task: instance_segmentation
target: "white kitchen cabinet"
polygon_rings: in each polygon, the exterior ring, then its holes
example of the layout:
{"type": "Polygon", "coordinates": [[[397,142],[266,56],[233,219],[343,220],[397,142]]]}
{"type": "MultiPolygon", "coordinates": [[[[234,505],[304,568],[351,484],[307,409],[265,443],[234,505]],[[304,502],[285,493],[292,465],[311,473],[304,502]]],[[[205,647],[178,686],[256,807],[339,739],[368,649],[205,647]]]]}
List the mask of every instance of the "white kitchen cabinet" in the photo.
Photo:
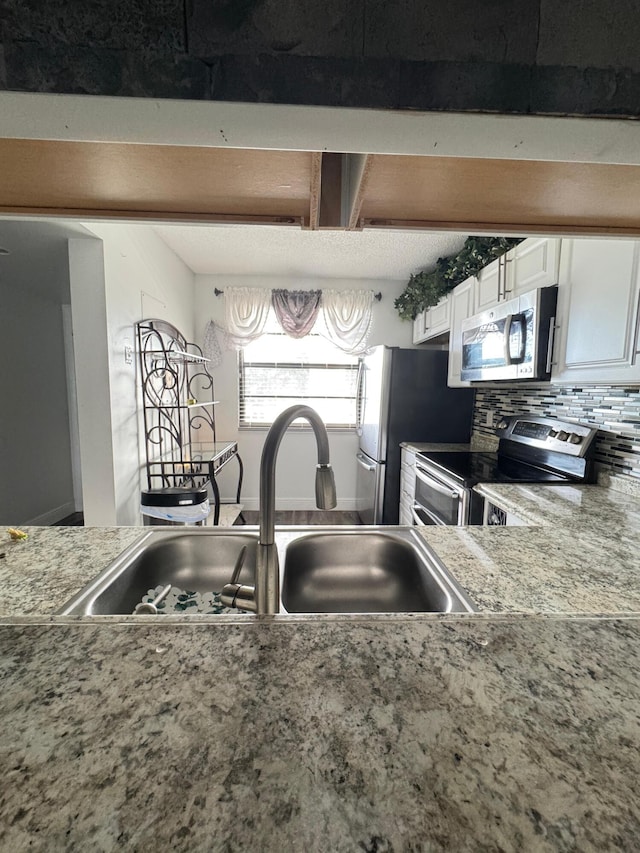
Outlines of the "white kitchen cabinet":
{"type": "Polygon", "coordinates": [[[482,269],[478,275],[475,294],[473,312],[478,313],[496,304],[502,297],[503,263],[503,258],[500,257],[482,269]]]}
{"type": "Polygon", "coordinates": [[[560,249],[560,239],[531,237],[525,240],[483,269],[478,276],[474,313],[479,313],[502,301],[514,298],[536,288],[558,284],[560,249]]]}
{"type": "Polygon", "coordinates": [[[506,286],[505,299],[513,298],[536,288],[554,285],[558,283],[561,240],[556,238],[539,238],[535,237],[526,239],[505,255],[506,277],[506,286]]]}
{"type": "Polygon", "coordinates": [[[400,488],[399,517],[399,525],[413,525],[412,507],[414,500],[416,476],[416,468],[415,466],[416,456],[414,452],[406,448],[401,448],[401,457],[400,488]]]}
{"type": "Polygon", "coordinates": [[[417,344],[438,336],[445,333],[449,332],[450,326],[451,303],[449,294],[440,300],[437,304],[422,312],[418,316],[414,321],[413,328],[413,343],[417,344]]]}
{"type": "Polygon", "coordinates": [[[471,383],[461,380],[462,346],[462,322],[475,312],[474,294],[477,287],[477,281],[476,277],[471,277],[459,285],[450,293],[451,305],[448,374],[448,386],[453,387],[468,387],[471,383]]]}
{"type": "Polygon", "coordinates": [[[623,384],[640,382],[640,365],[638,304],[640,296],[640,245],[639,241],[619,240],[576,239],[563,241],[558,300],[557,325],[552,381],[560,383],[623,384]]]}

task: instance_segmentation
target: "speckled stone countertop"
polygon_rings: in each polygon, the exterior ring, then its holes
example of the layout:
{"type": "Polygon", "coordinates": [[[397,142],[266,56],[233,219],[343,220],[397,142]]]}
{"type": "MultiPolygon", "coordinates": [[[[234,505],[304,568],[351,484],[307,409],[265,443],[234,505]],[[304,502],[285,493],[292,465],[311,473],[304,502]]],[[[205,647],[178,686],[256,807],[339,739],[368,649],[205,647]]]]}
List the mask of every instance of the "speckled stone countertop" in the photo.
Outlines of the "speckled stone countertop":
{"type": "Polygon", "coordinates": [[[420,452],[439,451],[445,452],[456,451],[467,451],[471,449],[471,445],[462,443],[428,443],[406,442],[402,442],[400,446],[412,451],[420,453],[420,452]]]}
{"type": "Polygon", "coordinates": [[[0,747],[4,783],[0,792],[0,850],[265,851],[378,851],[635,851],[640,833],[640,606],[638,567],[640,519],[638,497],[600,487],[490,487],[488,496],[536,526],[512,528],[424,528],[423,535],[484,612],[460,616],[296,617],[60,617],[49,615],[144,531],[140,529],[27,528],[28,540],[1,545],[0,580],[5,595],[0,614],[0,747]]]}
{"type": "Polygon", "coordinates": [[[5,537],[0,545],[0,616],[39,614],[52,614],[146,531],[141,527],[100,528],[65,527],[21,527],[28,537],[24,542],[7,539],[3,528],[0,533],[5,537]]]}
{"type": "Polygon", "coordinates": [[[483,451],[493,451],[497,450],[499,440],[497,436],[488,436],[481,433],[473,433],[470,443],[444,443],[422,442],[401,442],[401,446],[418,453],[435,452],[467,451],[471,450],[480,452],[483,451]]]}
{"type": "MultiPolygon", "coordinates": [[[[477,487],[482,494],[533,526],[524,527],[490,528],[482,527],[423,527],[420,533],[482,612],[509,612],[585,614],[640,614],[640,487],[626,478],[614,478],[615,489],[601,486],[485,485],[477,487]]],[[[0,616],[53,614],[148,528],[24,528],[30,536],[25,543],[6,540],[0,548],[0,616]]]]}
{"type": "Polygon", "coordinates": [[[514,527],[419,528],[422,535],[481,609],[496,612],[526,612],[588,614],[640,613],[640,498],[616,489],[594,485],[582,486],[505,485],[493,484],[475,487],[485,497],[534,526],[514,527]]]}
{"type": "Polygon", "coordinates": [[[636,850],[640,831],[640,678],[640,621],[481,616],[422,620],[292,622],[256,620],[250,624],[112,624],[80,621],[73,624],[0,626],[0,649],[3,779],[0,829],[2,850],[281,851],[565,851],[636,850]]]}

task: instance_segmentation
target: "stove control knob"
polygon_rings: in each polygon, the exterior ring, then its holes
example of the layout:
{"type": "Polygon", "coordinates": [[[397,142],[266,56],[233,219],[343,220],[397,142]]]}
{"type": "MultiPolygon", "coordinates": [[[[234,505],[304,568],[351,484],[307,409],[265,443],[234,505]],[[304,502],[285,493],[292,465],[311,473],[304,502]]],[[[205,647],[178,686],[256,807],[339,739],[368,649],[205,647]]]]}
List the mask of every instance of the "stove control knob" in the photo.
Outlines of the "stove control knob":
{"type": "Polygon", "coordinates": [[[505,420],[500,420],[497,425],[498,430],[499,429],[506,429],[508,425],[507,421],[505,420]]]}
{"type": "Polygon", "coordinates": [[[558,431],[554,429],[550,429],[548,435],[548,436],[552,438],[556,438],[558,435],[558,431]]]}
{"type": "Polygon", "coordinates": [[[569,437],[569,433],[563,430],[560,430],[557,435],[557,439],[560,441],[567,441],[569,437]]]}
{"type": "Polygon", "coordinates": [[[576,433],[571,433],[569,436],[569,442],[576,445],[581,443],[583,438],[582,436],[576,433]]]}

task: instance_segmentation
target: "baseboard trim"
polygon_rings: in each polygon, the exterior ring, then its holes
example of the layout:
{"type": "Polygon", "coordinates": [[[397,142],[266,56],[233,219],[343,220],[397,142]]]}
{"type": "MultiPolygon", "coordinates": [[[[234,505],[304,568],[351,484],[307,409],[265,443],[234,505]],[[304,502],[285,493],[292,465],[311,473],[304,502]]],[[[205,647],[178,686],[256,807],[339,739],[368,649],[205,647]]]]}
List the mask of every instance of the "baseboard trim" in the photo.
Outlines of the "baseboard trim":
{"type": "Polygon", "coordinates": [[[26,526],[49,526],[76,512],[74,500],[72,500],[49,511],[22,523],[26,526]]]}

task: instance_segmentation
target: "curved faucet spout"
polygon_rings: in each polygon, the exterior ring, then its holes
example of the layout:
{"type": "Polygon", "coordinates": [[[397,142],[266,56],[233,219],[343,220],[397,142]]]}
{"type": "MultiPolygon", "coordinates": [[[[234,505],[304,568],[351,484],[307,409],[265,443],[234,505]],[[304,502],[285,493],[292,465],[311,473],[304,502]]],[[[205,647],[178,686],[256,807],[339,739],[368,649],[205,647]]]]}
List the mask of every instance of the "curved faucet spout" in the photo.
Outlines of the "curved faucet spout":
{"type": "Polygon", "coordinates": [[[277,454],[283,435],[294,420],[301,417],[307,420],[312,427],[316,438],[318,461],[316,472],[316,502],[319,508],[333,508],[336,504],[334,476],[329,459],[329,445],[327,432],[323,422],[315,410],[305,405],[296,405],[282,412],[273,423],[266,438],[261,458],[260,477],[260,534],[258,560],[256,574],[255,601],[257,614],[271,614],[279,612],[279,570],[277,550],[275,544],[275,471],[277,454]]]}
{"type": "Polygon", "coordinates": [[[303,417],[312,427],[315,435],[317,447],[316,492],[316,505],[322,509],[330,509],[336,506],[335,484],[330,462],[328,435],[324,424],[315,410],[305,405],[295,405],[284,411],[275,419],[266,438],[261,458],[260,477],[260,544],[265,545],[274,545],[275,511],[275,469],[278,450],[284,434],[293,421],[303,417]]]}
{"type": "Polygon", "coordinates": [[[302,405],[296,405],[282,412],[273,423],[267,435],[262,453],[260,472],[260,533],[255,582],[255,587],[243,586],[233,582],[222,588],[221,602],[227,606],[253,611],[259,614],[274,614],[279,612],[279,570],[277,549],[275,545],[275,469],[278,450],[284,433],[294,420],[301,417],[307,420],[313,428],[317,444],[318,464],[316,470],[316,503],[320,509],[330,509],[336,506],[335,482],[329,459],[329,444],[326,429],[318,414],[312,408],[302,405]]]}

